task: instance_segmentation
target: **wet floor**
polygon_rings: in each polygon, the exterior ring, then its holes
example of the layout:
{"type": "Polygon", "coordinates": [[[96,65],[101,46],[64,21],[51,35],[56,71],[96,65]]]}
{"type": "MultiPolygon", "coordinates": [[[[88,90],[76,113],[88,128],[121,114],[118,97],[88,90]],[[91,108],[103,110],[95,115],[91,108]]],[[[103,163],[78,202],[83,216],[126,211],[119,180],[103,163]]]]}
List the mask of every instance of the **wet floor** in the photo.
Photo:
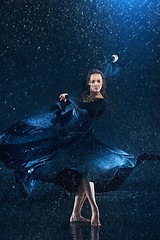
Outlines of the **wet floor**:
{"type": "MultiPolygon", "coordinates": [[[[144,191],[116,191],[97,196],[97,201],[100,211],[100,218],[102,226],[100,228],[92,227],[88,224],[82,224],[78,223],[70,225],[69,220],[73,205],[74,195],[67,199],[65,199],[63,194],[60,192],[46,198],[32,198],[26,201],[24,200],[15,200],[13,199],[9,202],[1,201],[0,215],[1,239],[35,240],[38,239],[48,240],[52,239],[57,240],[65,239],[84,240],[94,240],[107,239],[111,240],[130,239],[135,240],[152,239],[157,240],[159,239],[160,207],[159,202],[160,192],[144,191]]],[[[83,216],[90,218],[90,208],[88,203],[86,201],[83,211],[83,216]]]]}

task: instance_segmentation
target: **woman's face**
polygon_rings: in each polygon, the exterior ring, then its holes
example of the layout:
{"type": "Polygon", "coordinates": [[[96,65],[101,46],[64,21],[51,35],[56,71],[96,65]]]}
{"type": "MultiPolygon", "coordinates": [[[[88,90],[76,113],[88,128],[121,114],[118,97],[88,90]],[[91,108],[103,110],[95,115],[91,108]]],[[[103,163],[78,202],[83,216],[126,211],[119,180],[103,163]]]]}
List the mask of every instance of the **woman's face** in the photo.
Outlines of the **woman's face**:
{"type": "Polygon", "coordinates": [[[92,92],[96,93],[100,92],[101,89],[103,84],[103,80],[101,74],[95,73],[90,76],[90,80],[88,84],[90,87],[90,92],[92,92]]]}

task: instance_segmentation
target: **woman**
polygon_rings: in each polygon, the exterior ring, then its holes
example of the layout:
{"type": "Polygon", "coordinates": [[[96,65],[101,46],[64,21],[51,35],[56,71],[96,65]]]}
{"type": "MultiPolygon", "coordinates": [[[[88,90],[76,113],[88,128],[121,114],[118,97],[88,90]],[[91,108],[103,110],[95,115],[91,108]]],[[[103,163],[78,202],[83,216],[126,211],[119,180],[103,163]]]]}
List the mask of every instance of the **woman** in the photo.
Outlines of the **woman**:
{"type": "MultiPolygon", "coordinates": [[[[101,226],[99,219],[99,212],[98,207],[96,203],[95,196],[94,184],[93,182],[89,182],[83,178],[82,179],[81,184],[77,192],[76,193],[73,211],[71,216],[70,218],[70,222],[77,221],[89,222],[89,220],[82,217],[81,214],[81,210],[84,202],[86,198],[87,197],[91,206],[92,212],[91,225],[101,226]]],[[[84,92],[83,94],[82,101],[87,101],[94,100],[94,98],[103,99],[106,94],[105,91],[105,82],[104,75],[98,70],[93,70],[88,73],[87,80],[87,84],[89,87],[89,92],[84,92]],[[103,91],[104,97],[101,92],[101,91],[103,86],[103,91]]],[[[62,101],[62,99],[65,103],[67,101],[66,96],[69,95],[65,93],[60,95],[60,101],[62,101]]]]}
{"type": "MultiPolygon", "coordinates": [[[[5,131],[0,137],[1,141],[0,146],[0,159],[5,165],[8,168],[14,172],[18,188],[23,197],[26,198],[32,191],[37,180],[48,182],[53,182],[58,185],[71,192],[76,192],[74,207],[70,219],[71,222],[77,221],[90,222],[94,226],[100,226],[99,213],[95,198],[95,191],[101,193],[116,190],[133,170],[142,160],[150,158],[156,158],[156,156],[150,156],[146,155],[136,158],[120,150],[111,148],[97,141],[93,134],[93,124],[103,113],[108,111],[108,100],[105,88],[105,79],[103,73],[98,70],[93,70],[88,73],[86,84],[86,89],[81,95],[79,100],[72,97],[65,93],[60,95],[60,102],[56,103],[52,106],[51,112],[26,119],[18,122],[5,131]],[[92,211],[92,217],[90,221],[81,216],[81,209],[86,198],[88,198],[92,211]]],[[[113,63],[117,57],[114,57],[113,63]]]]}
{"type": "MultiPolygon", "coordinates": [[[[90,145],[96,145],[97,148],[96,151],[101,154],[101,150],[106,156],[111,159],[116,158],[111,164],[111,162],[105,166],[97,166],[95,170],[99,172],[98,174],[94,169],[94,174],[100,178],[96,181],[97,189],[101,192],[105,191],[105,185],[110,185],[111,189],[115,187],[110,184],[115,178],[117,171],[125,166],[129,169],[128,173],[132,171],[136,164],[136,159],[124,152],[119,150],[115,150],[105,146],[103,144],[96,142],[96,144],[92,142],[94,142],[93,136],[89,136],[91,142],[87,147],[94,153],[93,146],[91,149],[90,145]],[[105,173],[105,167],[108,168],[108,175],[105,181],[104,181],[105,173]],[[109,176],[109,170],[113,171],[110,177],[109,176]],[[104,182],[107,181],[105,184],[104,182]]],[[[86,82],[87,90],[83,92],[80,96],[81,101],[86,103],[92,102],[94,107],[91,112],[91,106],[88,105],[87,107],[83,106],[83,108],[88,110],[88,116],[89,114],[91,119],[95,113],[94,119],[96,118],[104,112],[107,111],[107,101],[106,86],[106,82],[103,73],[96,69],[89,72],[87,78],[86,82]],[[98,106],[95,104],[98,99],[98,106]]],[[[99,214],[99,210],[96,202],[95,195],[94,182],[88,181],[83,177],[82,178],[81,183],[76,193],[74,205],[72,213],[70,220],[71,222],[76,221],[88,222],[91,220],[86,219],[81,216],[81,210],[84,202],[86,198],[88,198],[92,211],[91,225],[100,226],[99,214]]],[[[66,104],[68,95],[67,93],[60,94],[60,101],[64,101],[66,104]]],[[[96,164],[102,165],[105,164],[102,160],[100,163],[97,159],[96,164]]],[[[82,109],[81,103],[77,102],[77,106],[79,105],[82,109]]],[[[116,188],[121,185],[122,179],[121,180],[116,188]]],[[[69,98],[70,102],[73,100],[69,98]]]]}

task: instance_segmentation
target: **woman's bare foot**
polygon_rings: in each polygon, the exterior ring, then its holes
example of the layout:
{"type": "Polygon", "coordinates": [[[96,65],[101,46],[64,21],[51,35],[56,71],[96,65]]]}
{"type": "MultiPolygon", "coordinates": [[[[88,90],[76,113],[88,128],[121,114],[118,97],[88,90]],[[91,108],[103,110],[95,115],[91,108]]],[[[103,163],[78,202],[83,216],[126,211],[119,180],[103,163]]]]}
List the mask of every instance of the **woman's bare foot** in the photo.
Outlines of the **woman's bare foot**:
{"type": "Polygon", "coordinates": [[[94,218],[95,219],[91,219],[91,225],[94,226],[101,226],[100,221],[98,219],[94,218]]]}
{"type": "Polygon", "coordinates": [[[99,219],[99,211],[97,211],[93,213],[91,220],[91,225],[94,226],[101,226],[99,219]]]}
{"type": "Polygon", "coordinates": [[[90,223],[91,221],[90,220],[85,218],[81,216],[71,216],[70,218],[70,222],[81,222],[90,223]]]}

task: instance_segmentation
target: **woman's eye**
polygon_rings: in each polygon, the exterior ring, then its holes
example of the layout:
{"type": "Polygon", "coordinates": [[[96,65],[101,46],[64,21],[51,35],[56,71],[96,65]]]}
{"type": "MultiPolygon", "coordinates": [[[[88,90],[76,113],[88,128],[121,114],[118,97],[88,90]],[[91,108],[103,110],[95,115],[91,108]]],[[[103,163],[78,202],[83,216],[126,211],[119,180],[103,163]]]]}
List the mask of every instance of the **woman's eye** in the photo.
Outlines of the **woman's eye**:
{"type": "Polygon", "coordinates": [[[98,80],[98,83],[102,82],[100,81],[102,80],[98,80]]]}
{"type": "Polygon", "coordinates": [[[91,83],[95,83],[95,80],[92,80],[91,83]]]}

